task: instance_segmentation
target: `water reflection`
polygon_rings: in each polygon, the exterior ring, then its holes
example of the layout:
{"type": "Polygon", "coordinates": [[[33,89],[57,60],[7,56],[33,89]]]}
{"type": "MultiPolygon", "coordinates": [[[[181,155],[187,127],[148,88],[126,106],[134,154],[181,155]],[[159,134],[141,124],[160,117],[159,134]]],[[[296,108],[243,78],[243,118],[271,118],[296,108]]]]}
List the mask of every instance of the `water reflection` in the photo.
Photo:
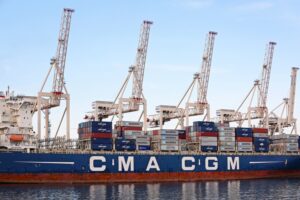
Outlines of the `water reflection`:
{"type": "Polygon", "coordinates": [[[115,184],[96,184],[90,185],[86,184],[78,185],[11,185],[0,185],[0,200],[22,198],[23,200],[28,199],[32,200],[39,199],[75,199],[88,199],[95,200],[114,199],[131,200],[136,199],[155,200],[162,199],[173,200],[180,199],[185,200],[208,199],[232,199],[236,200],[241,199],[300,199],[300,179],[274,179],[270,180],[252,180],[230,181],[218,181],[196,182],[157,183],[115,184]]]}

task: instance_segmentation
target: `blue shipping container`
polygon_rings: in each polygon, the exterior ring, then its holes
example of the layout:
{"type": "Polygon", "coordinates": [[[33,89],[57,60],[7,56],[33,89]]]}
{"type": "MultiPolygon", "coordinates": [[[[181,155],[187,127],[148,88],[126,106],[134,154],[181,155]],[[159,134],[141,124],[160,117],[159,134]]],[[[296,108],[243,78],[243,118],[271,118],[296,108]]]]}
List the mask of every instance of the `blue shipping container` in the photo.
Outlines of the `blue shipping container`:
{"type": "Polygon", "coordinates": [[[217,152],[218,151],[218,147],[216,146],[201,146],[201,151],[206,152],[217,152]]]}
{"type": "Polygon", "coordinates": [[[115,144],[118,145],[123,145],[126,144],[124,145],[131,144],[135,144],[136,142],[136,140],[134,139],[130,139],[118,138],[115,140],[115,144]]]}
{"type": "Polygon", "coordinates": [[[113,143],[112,139],[108,138],[91,138],[91,143],[94,144],[112,144],[113,143]]]}
{"type": "Polygon", "coordinates": [[[151,147],[148,145],[139,145],[138,148],[138,150],[151,150],[151,147]]]}
{"type": "Polygon", "coordinates": [[[266,147],[256,147],[254,148],[255,152],[268,152],[269,151],[269,147],[268,146],[266,147]]]}
{"type": "Polygon", "coordinates": [[[111,151],[113,147],[113,145],[111,144],[92,144],[91,147],[92,150],[106,150],[111,151]]]}
{"type": "Polygon", "coordinates": [[[215,127],[215,123],[214,122],[204,121],[194,121],[193,124],[194,127],[215,127]]]}
{"type": "Polygon", "coordinates": [[[254,137],[254,143],[259,142],[270,142],[270,139],[266,137],[254,137]]]}
{"type": "Polygon", "coordinates": [[[115,147],[117,151],[125,151],[123,150],[131,151],[135,151],[136,149],[136,145],[116,145],[115,147]]]}
{"type": "Polygon", "coordinates": [[[264,142],[255,142],[253,143],[255,147],[268,147],[270,144],[270,142],[266,141],[264,142]]]}

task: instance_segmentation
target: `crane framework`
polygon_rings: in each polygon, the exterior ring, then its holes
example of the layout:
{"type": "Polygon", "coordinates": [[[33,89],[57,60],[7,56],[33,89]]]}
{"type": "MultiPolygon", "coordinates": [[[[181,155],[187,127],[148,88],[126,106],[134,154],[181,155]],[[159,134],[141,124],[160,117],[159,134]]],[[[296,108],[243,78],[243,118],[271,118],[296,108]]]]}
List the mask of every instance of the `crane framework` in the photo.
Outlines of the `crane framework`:
{"type": "Polygon", "coordinates": [[[147,117],[147,103],[146,99],[143,94],[143,83],[145,66],[147,54],[148,44],[149,40],[150,28],[153,22],[145,20],[142,24],[140,33],[138,46],[136,55],[135,64],[129,68],[128,74],[122,86],[113,102],[107,101],[96,101],[92,103],[93,110],[92,115],[86,117],[89,119],[101,120],[110,116],[117,116],[119,121],[123,121],[123,114],[126,113],[138,111],[140,106],[143,105],[143,110],[142,115],[144,115],[144,130],[148,129],[146,121],[147,117]],[[132,96],[128,98],[123,97],[126,90],[128,83],[132,77],[132,96]]]}
{"type": "Polygon", "coordinates": [[[192,82],[189,86],[184,95],[180,101],[177,106],[163,105],[157,106],[156,109],[157,114],[148,117],[148,120],[151,127],[156,127],[158,126],[163,127],[164,122],[169,121],[172,119],[178,119],[178,124],[177,122],[176,129],[179,125],[182,129],[184,126],[184,118],[187,127],[189,124],[189,117],[192,116],[202,115],[206,112],[205,118],[210,121],[210,108],[207,99],[207,92],[210,74],[213,52],[215,37],[217,34],[217,32],[210,31],[207,35],[204,51],[202,59],[202,64],[200,73],[195,74],[192,82]],[[197,100],[194,102],[191,101],[191,97],[195,88],[197,88],[197,100]],[[183,109],[180,106],[186,98],[186,103],[183,109]]]}
{"type": "Polygon", "coordinates": [[[50,109],[56,107],[60,106],[61,100],[66,100],[66,106],[57,129],[55,136],[56,137],[61,126],[63,120],[66,114],[66,136],[68,141],[70,138],[70,96],[66,88],[64,78],[65,66],[67,51],[71,20],[72,14],[74,11],[73,9],[65,8],[63,11],[60,28],[58,40],[58,44],[56,53],[55,57],[51,59],[50,66],[49,70],[40,90],[38,94],[37,103],[36,109],[38,113],[38,138],[41,139],[41,123],[42,111],[44,112],[45,118],[45,137],[47,140],[50,136],[50,124],[49,119],[50,109]],[[45,84],[47,83],[50,74],[52,70],[54,70],[54,74],[52,86],[52,91],[48,92],[44,91],[45,84]]]}
{"type": "Polygon", "coordinates": [[[253,119],[261,119],[259,126],[267,128],[268,124],[268,120],[269,113],[268,115],[267,100],[268,92],[270,77],[273,58],[274,50],[276,43],[274,42],[269,42],[266,47],[265,55],[262,69],[261,80],[255,80],[253,86],[240,105],[237,110],[227,109],[223,109],[217,110],[218,121],[222,123],[237,122],[241,127],[245,120],[248,120],[248,126],[251,127],[253,119]],[[239,111],[245,103],[250,97],[250,101],[246,114],[239,111]],[[257,106],[252,106],[255,95],[257,96],[257,106]]]}
{"type": "Polygon", "coordinates": [[[296,89],[297,71],[300,69],[296,67],[293,67],[291,71],[291,80],[290,87],[289,98],[284,98],[282,103],[280,104],[271,111],[269,115],[269,125],[271,132],[272,135],[276,132],[283,133],[284,128],[291,127],[292,127],[291,132],[297,134],[297,128],[296,124],[297,120],[294,117],[294,111],[295,97],[296,89]],[[280,110],[280,114],[276,114],[276,111],[280,110]]]}

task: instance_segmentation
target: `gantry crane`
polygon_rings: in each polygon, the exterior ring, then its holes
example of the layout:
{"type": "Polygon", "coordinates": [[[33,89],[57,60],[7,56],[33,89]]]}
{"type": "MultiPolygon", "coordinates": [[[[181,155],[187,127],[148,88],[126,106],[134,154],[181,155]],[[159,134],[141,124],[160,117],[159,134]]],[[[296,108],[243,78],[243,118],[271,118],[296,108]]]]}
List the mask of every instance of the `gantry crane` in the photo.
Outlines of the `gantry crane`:
{"type": "Polygon", "coordinates": [[[266,128],[268,127],[268,115],[267,100],[269,84],[271,70],[273,58],[274,50],[276,43],[274,42],[270,42],[267,44],[262,71],[261,80],[255,80],[253,86],[250,91],[237,110],[223,109],[217,110],[217,115],[221,123],[238,122],[238,125],[241,126],[245,120],[248,120],[248,126],[251,127],[252,125],[251,121],[254,119],[261,119],[259,125],[260,126],[266,128]],[[250,101],[248,108],[247,113],[241,113],[240,110],[249,97],[250,101]],[[255,94],[257,95],[257,105],[252,107],[252,104],[255,94]]]}
{"type": "Polygon", "coordinates": [[[169,121],[172,119],[178,119],[178,123],[176,127],[180,124],[181,128],[184,126],[184,119],[186,119],[185,123],[187,127],[189,124],[189,117],[193,116],[206,114],[205,117],[208,121],[210,118],[210,110],[209,105],[207,99],[207,92],[210,74],[213,52],[215,37],[217,34],[217,32],[210,31],[207,35],[204,51],[202,59],[202,64],[200,73],[195,74],[192,82],[189,86],[187,90],[177,106],[163,105],[157,106],[156,109],[157,114],[148,117],[148,121],[153,128],[158,126],[163,127],[164,122],[169,121]],[[194,102],[191,101],[191,97],[193,93],[194,88],[197,88],[197,100],[194,102]],[[181,105],[186,98],[186,103],[182,109],[181,105]]]}
{"type": "MultiPolygon", "coordinates": [[[[135,64],[129,68],[129,72],[122,86],[113,102],[107,101],[96,101],[92,103],[93,110],[91,114],[86,116],[85,119],[99,120],[101,121],[102,119],[117,115],[119,121],[123,121],[123,114],[125,113],[138,111],[141,104],[143,106],[143,110],[144,122],[146,122],[147,110],[147,102],[143,94],[143,82],[144,74],[148,45],[150,30],[150,28],[153,22],[144,20],[141,26],[141,29],[137,51],[136,57],[135,64]],[[129,81],[132,76],[132,96],[128,98],[123,97],[129,81]]],[[[148,129],[147,128],[147,123],[144,123],[144,130],[148,129]]]]}
{"type": "Polygon", "coordinates": [[[292,127],[291,132],[297,134],[296,120],[294,117],[294,109],[295,99],[296,87],[297,71],[300,69],[296,67],[293,67],[291,73],[291,82],[290,87],[289,98],[284,98],[282,103],[280,104],[276,107],[270,112],[269,123],[269,127],[273,135],[276,132],[282,133],[284,128],[291,127],[292,127]],[[281,111],[279,115],[275,114],[276,110],[277,110],[281,111]]]}
{"type": "Polygon", "coordinates": [[[65,8],[62,15],[61,23],[58,40],[58,44],[56,53],[55,57],[51,59],[50,66],[49,70],[40,90],[38,94],[37,103],[36,109],[38,113],[38,138],[41,139],[41,115],[43,110],[45,117],[45,139],[49,138],[49,109],[60,106],[61,100],[66,100],[66,107],[63,114],[58,128],[56,132],[56,136],[62,123],[64,117],[66,114],[66,136],[68,141],[70,138],[70,96],[67,90],[65,85],[64,74],[68,43],[70,29],[71,19],[72,14],[74,11],[73,9],[65,8]],[[44,89],[46,83],[52,70],[54,70],[54,74],[52,88],[52,92],[45,92],[44,89]]]}

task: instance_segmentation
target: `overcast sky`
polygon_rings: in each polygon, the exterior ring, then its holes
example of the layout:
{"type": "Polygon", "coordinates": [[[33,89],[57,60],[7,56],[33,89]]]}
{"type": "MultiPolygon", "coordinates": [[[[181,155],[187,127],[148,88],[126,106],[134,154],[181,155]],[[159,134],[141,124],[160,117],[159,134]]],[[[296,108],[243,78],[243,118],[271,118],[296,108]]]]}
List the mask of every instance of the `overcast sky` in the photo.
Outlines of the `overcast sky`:
{"type": "MultiPolygon", "coordinates": [[[[163,0],[159,1],[143,0],[78,1],[62,0],[41,1],[35,0],[0,0],[0,23],[1,27],[0,36],[0,90],[5,90],[8,85],[18,94],[36,95],[46,75],[50,60],[55,54],[61,15],[64,7],[75,9],[72,20],[65,74],[65,80],[71,96],[72,132],[75,137],[77,125],[87,111],[91,110],[91,102],[97,100],[113,100],[117,93],[128,72],[128,67],[134,63],[140,26],[144,19],[150,20],[154,22],[150,32],[150,38],[144,78],[144,93],[148,101],[148,114],[155,114],[155,106],[162,104],[176,105],[191,82],[195,72],[199,72],[202,60],[205,38],[208,31],[217,31],[208,92],[208,100],[211,106],[211,115],[215,117],[215,110],[222,108],[237,108],[253,85],[253,81],[260,78],[266,44],[270,41],[277,42],[275,50],[271,75],[268,102],[270,109],[278,105],[289,92],[291,66],[299,66],[300,22],[300,2],[296,0],[233,0],[229,1],[213,0],[163,0]]],[[[300,93],[297,89],[295,115],[299,118],[300,114],[299,97],[300,93]]],[[[53,111],[52,124],[57,124],[57,113],[53,111]]],[[[130,115],[129,119],[136,119],[137,115],[130,115]]],[[[128,94],[131,93],[131,84],[128,89],[128,94]]],[[[48,88],[52,82],[51,76],[48,88]]]]}

